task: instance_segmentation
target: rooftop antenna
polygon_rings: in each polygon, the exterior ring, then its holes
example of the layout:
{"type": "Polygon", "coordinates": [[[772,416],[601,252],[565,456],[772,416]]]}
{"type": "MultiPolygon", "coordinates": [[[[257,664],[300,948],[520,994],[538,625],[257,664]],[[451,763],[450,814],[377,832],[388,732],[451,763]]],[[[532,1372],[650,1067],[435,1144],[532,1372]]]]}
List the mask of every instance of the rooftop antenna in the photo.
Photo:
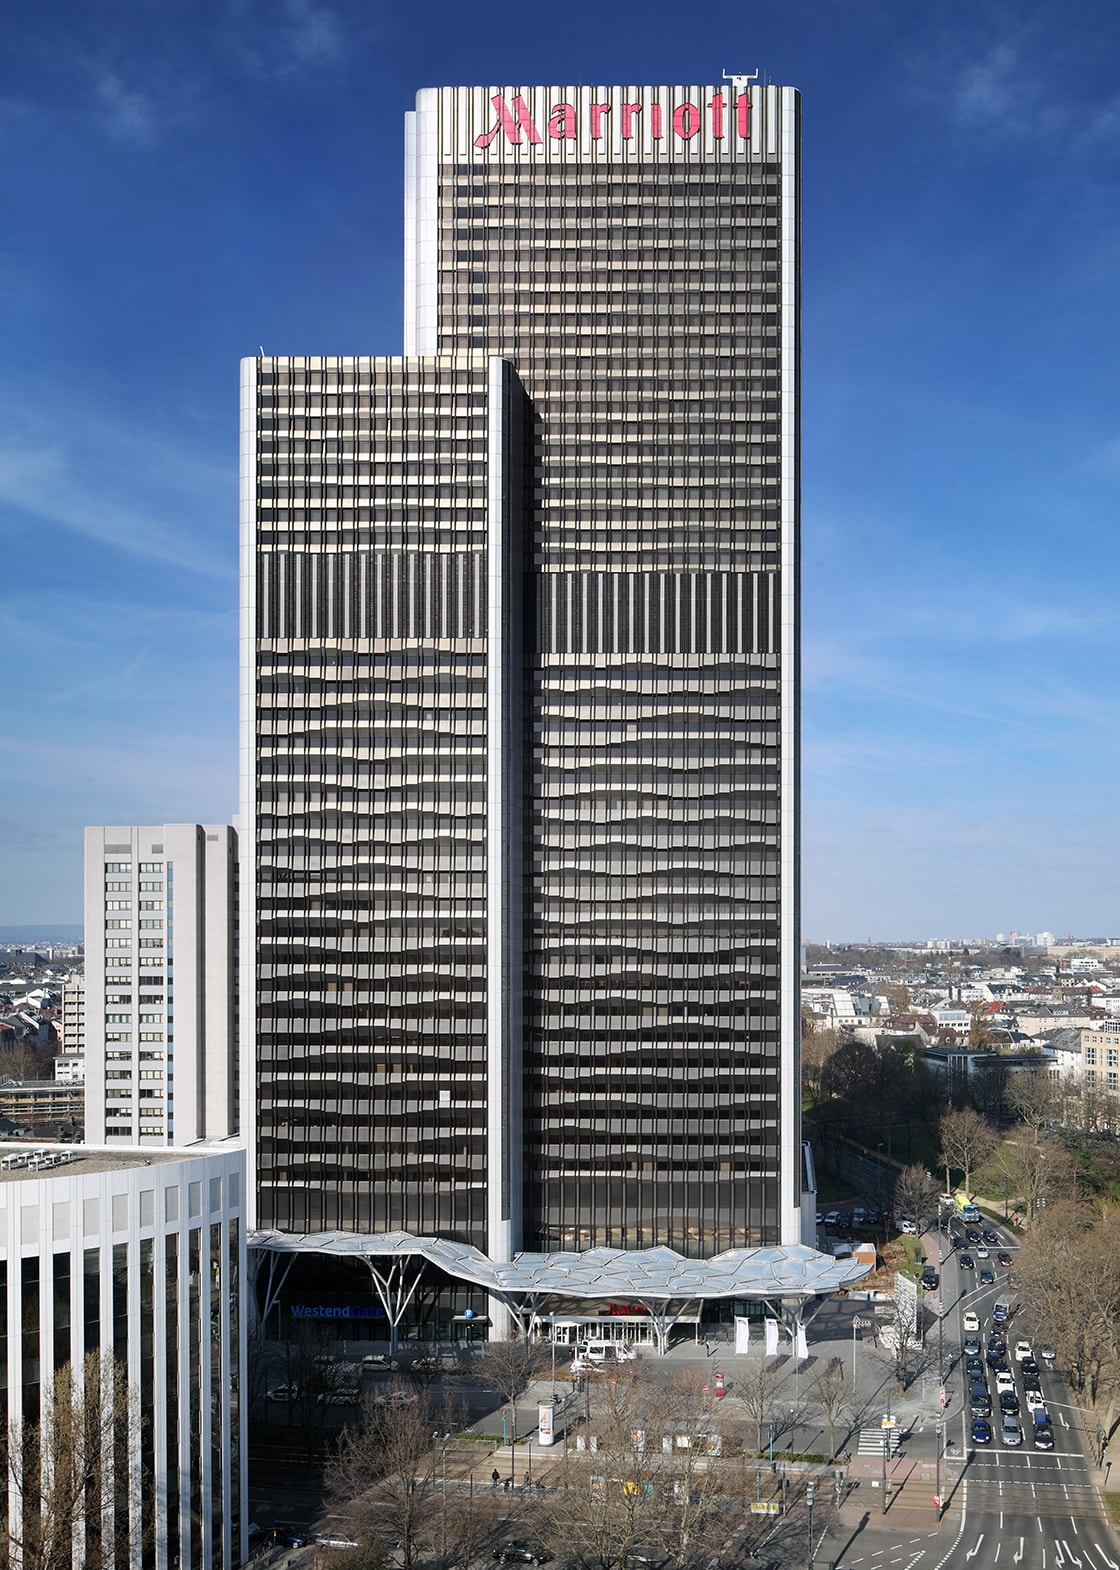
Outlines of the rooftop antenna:
{"type": "Polygon", "coordinates": [[[737,87],[744,87],[753,81],[757,81],[760,74],[758,70],[750,74],[729,72],[724,70],[721,78],[737,87]]]}

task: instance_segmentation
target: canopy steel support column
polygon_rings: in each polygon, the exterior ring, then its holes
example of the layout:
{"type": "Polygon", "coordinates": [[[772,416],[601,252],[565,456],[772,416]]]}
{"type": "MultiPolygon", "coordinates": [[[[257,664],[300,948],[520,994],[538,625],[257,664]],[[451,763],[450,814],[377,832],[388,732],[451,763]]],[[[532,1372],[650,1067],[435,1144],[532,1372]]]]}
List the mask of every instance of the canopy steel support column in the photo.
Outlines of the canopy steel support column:
{"type": "Polygon", "coordinates": [[[396,1356],[399,1326],[423,1276],[427,1261],[420,1255],[419,1265],[414,1265],[411,1281],[408,1274],[409,1264],[419,1256],[404,1255],[394,1259],[386,1272],[380,1274],[371,1255],[362,1255],[363,1260],[370,1272],[375,1291],[384,1310],[390,1326],[390,1356],[396,1356]]]}
{"type": "MultiPolygon", "coordinates": [[[[261,1329],[267,1334],[267,1322],[273,1308],[277,1306],[279,1296],[298,1256],[294,1253],[282,1253],[272,1250],[266,1250],[268,1262],[267,1279],[264,1303],[261,1312],[261,1329]]],[[[263,1252],[260,1250],[249,1250],[250,1254],[263,1252]]]]}

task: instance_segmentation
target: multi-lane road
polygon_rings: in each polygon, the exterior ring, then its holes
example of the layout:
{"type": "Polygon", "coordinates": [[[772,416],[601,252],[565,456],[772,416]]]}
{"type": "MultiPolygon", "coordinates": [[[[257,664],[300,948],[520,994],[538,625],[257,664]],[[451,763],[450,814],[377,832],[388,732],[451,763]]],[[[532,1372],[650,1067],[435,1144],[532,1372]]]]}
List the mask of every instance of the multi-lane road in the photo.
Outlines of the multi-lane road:
{"type": "MultiPolygon", "coordinates": [[[[1017,1313],[1006,1328],[1007,1356],[1021,1410],[1023,1445],[1014,1448],[1001,1443],[998,1393],[986,1356],[993,1329],[992,1310],[998,1298],[1016,1296],[1008,1284],[1008,1271],[995,1263],[998,1250],[1014,1251],[1014,1241],[997,1227],[997,1243],[986,1243],[991,1259],[978,1259],[968,1241],[949,1252],[943,1239],[944,1265],[940,1290],[945,1311],[946,1364],[951,1346],[954,1366],[947,1382],[946,1437],[955,1439],[960,1460],[947,1462],[947,1476],[956,1483],[954,1503],[961,1508],[952,1542],[944,1541],[949,1521],[942,1526],[940,1553],[924,1555],[920,1570],[1067,1570],[1120,1570],[1120,1555],[1105,1521],[1096,1484],[1099,1479],[1073,1391],[1056,1372],[1040,1363],[1039,1381],[1052,1425],[1054,1449],[1046,1451],[1034,1448],[1021,1368],[1014,1357],[1014,1344],[1022,1335],[1036,1348],[1046,1339],[1046,1326],[1033,1324],[1017,1313]],[[992,1443],[973,1445],[968,1383],[962,1351],[965,1312],[977,1313],[987,1382],[992,1399],[992,1443]],[[994,1284],[978,1285],[981,1268],[992,1268],[994,1284]],[[964,1251],[973,1256],[975,1269],[961,1268],[958,1261],[964,1251]]],[[[966,1230],[956,1220],[953,1227],[958,1237],[966,1230]]]]}

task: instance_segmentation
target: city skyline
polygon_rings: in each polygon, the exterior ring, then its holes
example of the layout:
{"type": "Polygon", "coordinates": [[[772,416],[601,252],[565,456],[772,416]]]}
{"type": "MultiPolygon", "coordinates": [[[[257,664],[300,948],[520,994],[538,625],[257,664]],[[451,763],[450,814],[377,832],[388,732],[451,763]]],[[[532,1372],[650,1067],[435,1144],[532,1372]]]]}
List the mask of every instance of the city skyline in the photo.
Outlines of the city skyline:
{"type": "Polygon", "coordinates": [[[1109,932],[1115,848],[1105,791],[1086,793],[1082,781],[1109,777],[1116,740],[1108,675],[1115,619],[1091,588],[1110,574],[1117,457],[1109,394],[1116,346],[1109,291],[1116,234],[1107,214],[1117,173],[1117,114],[1107,70],[1118,21],[1102,6],[998,8],[977,22],[963,7],[903,22],[881,4],[852,19],[837,6],[795,5],[743,27],[730,7],[693,20],[682,44],[676,14],[655,6],[507,42],[496,19],[464,26],[443,6],[423,38],[356,5],[213,8],[196,31],[172,13],[155,25],[128,2],[88,20],[77,6],[22,26],[5,107],[6,132],[21,152],[6,174],[14,226],[5,252],[8,434],[0,452],[0,501],[10,570],[5,622],[21,679],[9,690],[8,764],[0,807],[0,920],[30,924],[78,919],[83,824],[219,820],[235,811],[236,357],[247,352],[392,352],[400,346],[400,117],[416,88],[434,80],[662,80],[668,30],[678,79],[713,80],[724,67],[797,83],[805,97],[805,936],[1007,929],[1109,932]]]}

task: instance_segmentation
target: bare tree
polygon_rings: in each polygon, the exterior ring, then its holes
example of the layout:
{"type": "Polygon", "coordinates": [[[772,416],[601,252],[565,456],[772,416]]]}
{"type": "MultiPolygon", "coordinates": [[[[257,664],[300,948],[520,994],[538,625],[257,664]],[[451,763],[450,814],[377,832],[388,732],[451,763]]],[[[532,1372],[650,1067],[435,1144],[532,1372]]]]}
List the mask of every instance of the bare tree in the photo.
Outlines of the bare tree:
{"type": "Polygon", "coordinates": [[[833,1458],[836,1453],[835,1435],[845,1407],[849,1405],[855,1393],[846,1373],[842,1360],[832,1356],[813,1382],[812,1393],[825,1418],[829,1436],[829,1458],[833,1458]]]}
{"type": "Polygon", "coordinates": [[[756,1451],[761,1454],[763,1447],[762,1435],[763,1425],[769,1425],[777,1414],[779,1377],[777,1368],[769,1358],[764,1357],[737,1382],[736,1395],[756,1429],[756,1451]]]}
{"type": "Polygon", "coordinates": [[[1010,1075],[1005,1094],[1005,1100],[1027,1126],[1031,1128],[1037,1145],[1041,1128],[1054,1116],[1058,1099],[1058,1085],[1044,1069],[1010,1075]]]}
{"type": "Polygon", "coordinates": [[[509,1408],[510,1422],[509,1438],[511,1443],[516,1439],[516,1401],[532,1382],[543,1374],[550,1354],[543,1344],[531,1341],[515,1329],[504,1339],[487,1343],[485,1349],[474,1365],[474,1370],[482,1380],[500,1393],[503,1401],[509,1408]]]}
{"type": "Polygon", "coordinates": [[[540,1537],[563,1542],[566,1560],[580,1570],[622,1570],[638,1551],[663,1557],[682,1569],[707,1563],[741,1511],[741,1498],[727,1495],[717,1457],[722,1448],[721,1419],[700,1380],[686,1376],[666,1386],[639,1370],[625,1372],[604,1388],[593,1426],[594,1451],[578,1452],[568,1462],[569,1485],[562,1494],[534,1505],[531,1519],[540,1537]]]}
{"type": "Polygon", "coordinates": [[[880,1345],[890,1356],[899,1386],[905,1389],[914,1357],[919,1350],[922,1321],[918,1293],[912,1282],[896,1273],[894,1294],[889,1317],[885,1319],[879,1330],[880,1345]]]}
{"type": "Polygon", "coordinates": [[[920,1232],[937,1213],[938,1182],[921,1163],[914,1163],[902,1170],[896,1182],[894,1200],[896,1213],[901,1210],[909,1213],[919,1225],[920,1232]]]}
{"type": "Polygon", "coordinates": [[[997,1136],[986,1120],[970,1107],[946,1113],[940,1120],[941,1163],[946,1171],[946,1193],[951,1190],[950,1172],[954,1167],[962,1172],[965,1194],[971,1195],[971,1174],[981,1166],[995,1147],[997,1136]]]}
{"type": "MultiPolygon", "coordinates": [[[[0,1530],[0,1549],[24,1570],[71,1570],[76,1557],[90,1570],[128,1562],[135,1534],[130,1534],[129,1511],[119,1505],[129,1495],[132,1455],[138,1439],[137,1420],[124,1365],[90,1352],[83,1362],[80,1379],[68,1363],[55,1373],[52,1385],[44,1391],[41,1421],[11,1424],[8,1434],[8,1472],[15,1505],[0,1530]],[[117,1500],[116,1508],[104,1509],[106,1497],[117,1500]]],[[[150,1522],[140,1530],[145,1542],[152,1536],[150,1522]]]]}
{"type": "Polygon", "coordinates": [[[363,1544],[396,1545],[396,1557],[403,1570],[410,1570],[422,1559],[465,1563],[483,1553],[498,1526],[496,1502],[485,1496],[449,1494],[446,1488],[446,1443],[457,1422],[451,1403],[433,1404],[426,1394],[419,1395],[404,1381],[392,1381],[378,1399],[364,1404],[360,1426],[344,1429],[326,1470],[327,1504],[324,1520],[363,1544]]]}

